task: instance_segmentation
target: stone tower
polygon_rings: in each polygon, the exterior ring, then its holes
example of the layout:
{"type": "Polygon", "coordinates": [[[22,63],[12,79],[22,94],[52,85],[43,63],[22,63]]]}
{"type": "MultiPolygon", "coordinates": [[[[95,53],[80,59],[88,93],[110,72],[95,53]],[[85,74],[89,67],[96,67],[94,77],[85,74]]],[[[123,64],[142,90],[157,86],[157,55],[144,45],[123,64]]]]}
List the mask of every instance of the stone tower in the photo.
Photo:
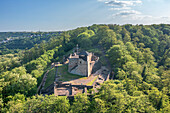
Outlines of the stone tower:
{"type": "MultiPolygon", "coordinates": [[[[93,56],[95,55],[86,51],[81,51],[83,52],[78,53],[80,52],[76,52],[70,55],[69,57],[68,72],[79,75],[88,77],[89,76],[91,75],[94,64],[98,61],[99,57],[93,56]]],[[[77,45],[77,49],[78,51],[78,47],[77,45]]]]}

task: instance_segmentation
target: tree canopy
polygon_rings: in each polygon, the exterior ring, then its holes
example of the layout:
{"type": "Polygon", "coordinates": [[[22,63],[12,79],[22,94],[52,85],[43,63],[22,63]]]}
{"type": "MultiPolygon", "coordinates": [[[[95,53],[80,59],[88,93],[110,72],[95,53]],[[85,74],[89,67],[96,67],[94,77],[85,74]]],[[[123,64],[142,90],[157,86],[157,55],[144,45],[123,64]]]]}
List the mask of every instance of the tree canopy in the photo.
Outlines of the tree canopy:
{"type": "Polygon", "coordinates": [[[78,113],[76,112],[83,113],[92,112],[96,113],[105,112],[109,113],[130,112],[144,112],[148,113],[153,112],[162,112],[166,113],[170,112],[170,35],[170,25],[166,24],[154,25],[133,25],[129,24],[123,25],[111,25],[113,24],[105,25],[104,24],[98,25],[95,24],[88,27],[82,27],[72,30],[61,32],[55,32],[47,33],[43,32],[37,33],[1,33],[0,39],[3,40],[11,36],[20,38],[15,38],[11,41],[3,44],[0,48],[0,112],[47,112],[78,113]],[[73,100],[70,100],[64,96],[44,95],[46,96],[36,95],[36,90],[42,79],[44,74],[52,62],[62,62],[63,58],[63,55],[68,55],[77,44],[82,48],[86,50],[97,50],[102,47],[102,52],[96,52],[100,55],[105,52],[111,66],[111,70],[114,74],[113,79],[103,83],[97,93],[95,93],[90,96],[83,94],[76,95],[73,100]],[[21,39],[22,36],[26,38],[21,39]],[[1,37],[5,36],[5,38],[1,37]]]}

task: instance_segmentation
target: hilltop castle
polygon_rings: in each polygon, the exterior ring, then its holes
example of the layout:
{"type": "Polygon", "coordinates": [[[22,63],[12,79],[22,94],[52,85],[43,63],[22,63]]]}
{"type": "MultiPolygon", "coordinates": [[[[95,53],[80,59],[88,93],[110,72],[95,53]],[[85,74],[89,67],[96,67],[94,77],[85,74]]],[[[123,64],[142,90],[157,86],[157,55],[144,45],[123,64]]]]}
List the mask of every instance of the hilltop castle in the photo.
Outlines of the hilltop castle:
{"type": "Polygon", "coordinates": [[[99,59],[100,58],[96,56],[92,53],[90,53],[86,51],[78,52],[78,44],[77,46],[76,53],[75,51],[72,55],[71,53],[69,57],[68,72],[69,72],[73,74],[75,74],[88,77],[89,76],[91,75],[93,68],[96,62],[97,63],[99,59]]]}
{"type": "MultiPolygon", "coordinates": [[[[83,51],[79,52],[78,45],[76,46],[78,47],[73,49],[73,53],[66,57],[64,55],[63,59],[63,63],[66,64],[68,63],[68,72],[82,76],[85,76],[89,78],[77,79],[69,81],[59,81],[60,76],[57,76],[57,74],[56,74],[56,78],[54,83],[50,85],[45,89],[42,88],[40,91],[40,94],[53,94],[56,96],[66,96],[71,97],[77,94],[78,93],[82,93],[91,94],[86,91],[93,88],[96,92],[98,87],[99,88],[101,83],[102,83],[105,81],[109,80],[110,75],[110,71],[104,66],[100,63],[99,58],[92,53],[86,52],[88,51],[83,51]],[[92,82],[93,82],[92,84],[88,84],[92,82]],[[89,75],[93,74],[92,75],[92,76],[89,75]],[[93,81],[94,80],[96,81],[93,81]]],[[[45,79],[46,77],[47,73],[44,77],[45,79]]],[[[51,66],[54,67],[54,64],[51,66]]],[[[43,84],[42,86],[44,87],[43,84]]]]}

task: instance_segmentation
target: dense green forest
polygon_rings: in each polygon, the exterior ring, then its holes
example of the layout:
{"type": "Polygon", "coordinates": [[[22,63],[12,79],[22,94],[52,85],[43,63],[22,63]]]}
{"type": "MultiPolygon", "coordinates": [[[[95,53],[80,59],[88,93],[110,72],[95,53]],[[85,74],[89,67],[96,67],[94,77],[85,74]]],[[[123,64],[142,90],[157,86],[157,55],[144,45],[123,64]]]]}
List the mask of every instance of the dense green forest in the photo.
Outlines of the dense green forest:
{"type": "Polygon", "coordinates": [[[74,113],[85,113],[90,112],[94,113],[105,112],[111,113],[130,112],[143,112],[150,113],[161,112],[166,113],[170,112],[170,38],[170,25],[166,24],[154,25],[133,25],[129,24],[123,25],[106,25],[94,25],[87,27],[83,27],[59,33],[49,34],[49,36],[44,36],[43,41],[39,38],[30,38],[30,40],[24,37],[25,46],[16,46],[16,43],[24,43],[19,40],[4,44],[5,45],[0,45],[1,48],[16,49],[20,49],[19,51],[7,54],[0,55],[0,108],[1,112],[58,112],[65,113],[69,112],[74,113]],[[36,95],[37,86],[39,85],[43,75],[52,62],[62,61],[63,55],[74,48],[77,43],[80,47],[86,50],[96,49],[100,46],[106,53],[106,57],[110,60],[111,68],[114,73],[113,79],[103,83],[98,93],[92,94],[90,97],[85,94],[79,94],[74,97],[74,100],[70,100],[64,96],[58,96],[50,95],[48,96],[36,95]],[[31,40],[32,45],[29,44],[31,40]]]}

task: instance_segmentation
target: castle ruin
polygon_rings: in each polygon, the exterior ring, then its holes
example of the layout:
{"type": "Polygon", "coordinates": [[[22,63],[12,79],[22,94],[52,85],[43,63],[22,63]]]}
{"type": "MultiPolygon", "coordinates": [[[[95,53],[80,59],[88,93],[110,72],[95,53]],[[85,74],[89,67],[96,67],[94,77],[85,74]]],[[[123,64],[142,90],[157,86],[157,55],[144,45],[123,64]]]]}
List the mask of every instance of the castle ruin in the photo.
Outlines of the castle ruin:
{"type": "MultiPolygon", "coordinates": [[[[109,80],[110,75],[110,71],[104,66],[102,66],[99,60],[99,57],[96,56],[92,53],[86,52],[88,51],[83,51],[79,52],[78,48],[78,44],[76,49],[75,47],[73,54],[70,54],[68,58],[67,56],[67,60],[65,56],[63,59],[63,63],[66,65],[68,64],[68,72],[82,76],[84,76],[88,77],[88,78],[81,80],[80,79],[68,81],[58,81],[58,76],[56,76],[56,78],[55,82],[47,87],[46,89],[40,90],[40,94],[53,94],[56,96],[65,96],[72,97],[78,93],[82,93],[91,94],[87,92],[87,90],[94,89],[95,92],[97,92],[97,89],[100,88],[100,84],[101,84],[105,81],[109,80]],[[92,81],[95,80],[92,84],[89,85],[88,83],[92,81]],[[93,74],[92,75],[92,76],[89,75],[93,74]],[[65,63],[66,61],[67,63],[65,63]]],[[[52,64],[52,68],[57,65],[52,64]]],[[[94,93],[93,90],[92,93],[94,93]]]]}
{"type": "Polygon", "coordinates": [[[78,50],[77,48],[77,52],[75,52],[69,56],[68,71],[69,72],[73,74],[75,74],[88,77],[91,75],[93,67],[94,67],[95,63],[97,63],[99,59],[100,58],[96,56],[92,53],[90,53],[86,51],[78,52],[78,50]]]}

